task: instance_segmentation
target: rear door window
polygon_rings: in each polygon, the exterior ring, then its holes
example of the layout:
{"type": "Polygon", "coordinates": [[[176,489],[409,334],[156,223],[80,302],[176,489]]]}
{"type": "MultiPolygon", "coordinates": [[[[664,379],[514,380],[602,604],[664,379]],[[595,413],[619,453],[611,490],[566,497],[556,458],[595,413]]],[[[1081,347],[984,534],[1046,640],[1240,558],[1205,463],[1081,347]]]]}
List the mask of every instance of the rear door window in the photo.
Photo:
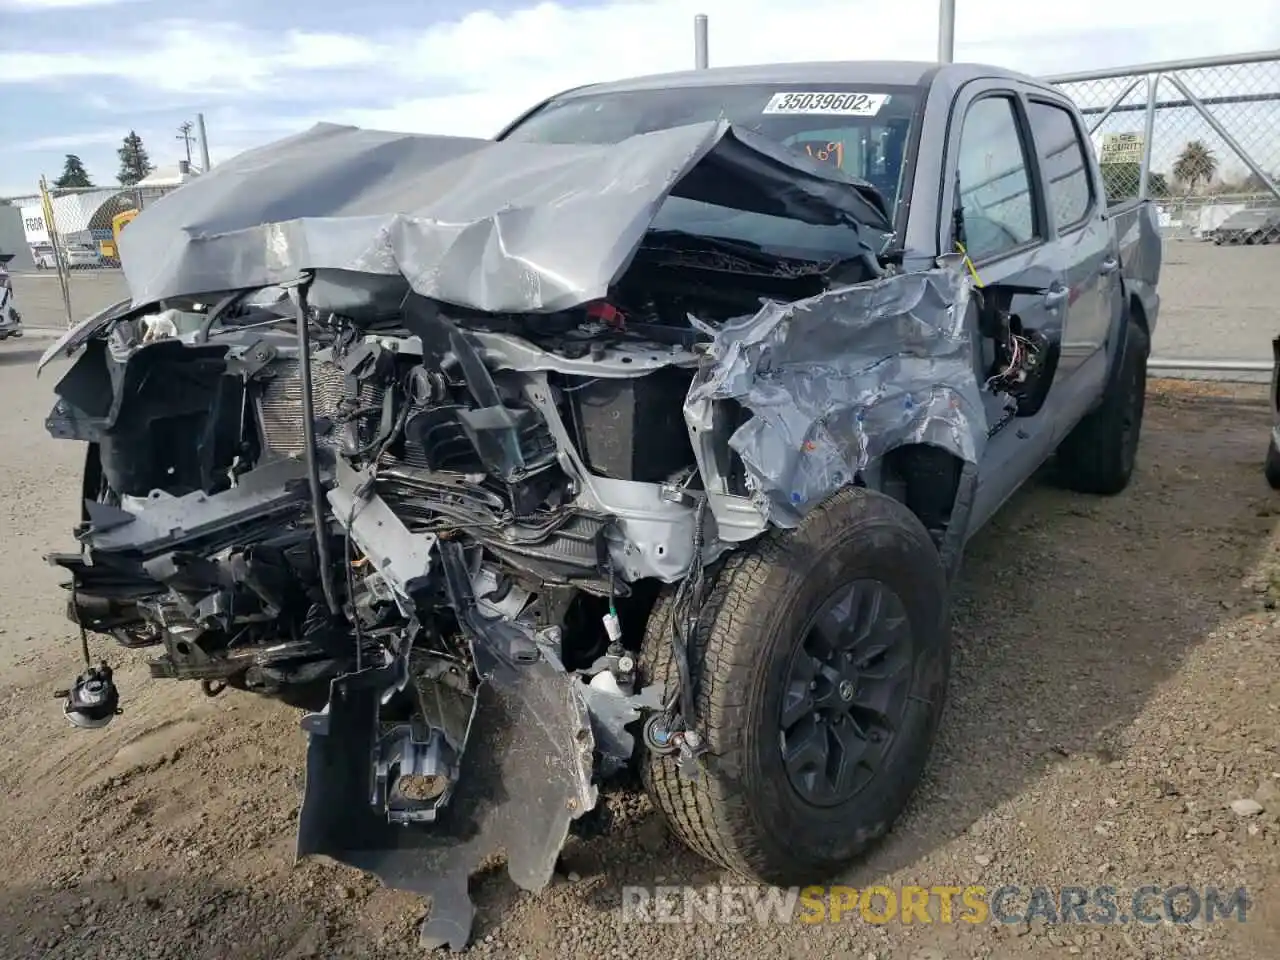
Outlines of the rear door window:
{"type": "Polygon", "coordinates": [[[1058,231],[1065,231],[1082,222],[1090,211],[1093,193],[1086,152],[1081,135],[1070,112],[1061,106],[1033,99],[1028,105],[1028,116],[1041,163],[1046,187],[1049,210],[1058,231]]]}

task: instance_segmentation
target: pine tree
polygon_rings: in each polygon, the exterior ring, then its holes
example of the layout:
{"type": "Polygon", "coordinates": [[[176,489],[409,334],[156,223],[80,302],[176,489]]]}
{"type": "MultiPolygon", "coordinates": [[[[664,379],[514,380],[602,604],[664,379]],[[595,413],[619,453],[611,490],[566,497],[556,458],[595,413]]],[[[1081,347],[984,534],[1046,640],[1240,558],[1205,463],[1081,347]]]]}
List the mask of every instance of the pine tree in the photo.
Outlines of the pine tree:
{"type": "Polygon", "coordinates": [[[68,154],[65,158],[63,173],[54,181],[54,187],[59,188],[79,187],[83,188],[92,187],[93,184],[80,158],[76,155],[68,154]]]}
{"type": "Polygon", "coordinates": [[[141,138],[135,131],[131,130],[129,134],[123,139],[122,146],[118,151],[120,162],[120,168],[117,178],[121,185],[128,186],[136,184],[152,172],[156,168],[151,164],[141,138]]]}

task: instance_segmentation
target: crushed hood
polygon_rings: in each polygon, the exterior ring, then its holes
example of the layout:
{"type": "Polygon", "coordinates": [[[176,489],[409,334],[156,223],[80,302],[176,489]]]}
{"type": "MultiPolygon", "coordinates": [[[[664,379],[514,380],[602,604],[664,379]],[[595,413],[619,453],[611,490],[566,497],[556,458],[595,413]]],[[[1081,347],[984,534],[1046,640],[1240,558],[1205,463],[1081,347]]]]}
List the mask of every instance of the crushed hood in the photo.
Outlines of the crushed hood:
{"type": "Polygon", "coordinates": [[[142,307],[170,297],[263,286],[295,279],[304,270],[331,270],[404,277],[417,294],[486,312],[552,312],[601,298],[627,266],[667,195],[817,224],[855,222],[872,230],[892,230],[883,199],[871,185],[723,121],[688,125],[634,136],[615,144],[549,144],[393,133],[327,124],[235,157],[147,208],[121,237],[122,261],[133,306],[142,307]]]}

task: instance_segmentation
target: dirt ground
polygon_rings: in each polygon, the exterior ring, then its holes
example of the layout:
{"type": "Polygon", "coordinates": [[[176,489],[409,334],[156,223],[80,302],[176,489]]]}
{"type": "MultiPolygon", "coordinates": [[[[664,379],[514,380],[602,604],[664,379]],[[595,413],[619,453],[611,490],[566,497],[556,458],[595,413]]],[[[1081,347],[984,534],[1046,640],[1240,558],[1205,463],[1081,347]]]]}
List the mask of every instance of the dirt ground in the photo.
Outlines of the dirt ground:
{"type": "MultiPolygon", "coordinates": [[[[1114,885],[1123,892],[1146,884],[1249,887],[1248,922],[1128,925],[869,924],[855,916],[834,925],[621,925],[619,906],[624,885],[733,883],[675,843],[643,798],[626,792],[611,797],[618,819],[606,835],[569,844],[565,874],[538,896],[517,891],[500,868],[475,878],[477,955],[543,960],[562,956],[898,960],[1079,956],[1105,958],[1273,958],[1280,955],[1280,621],[1280,500],[1261,475],[1269,415],[1259,391],[1153,383],[1137,476],[1129,491],[1110,500],[1071,495],[1040,479],[1017,496],[972,546],[955,605],[955,672],[948,710],[926,781],[888,839],[847,880],[856,885],[1114,885]]],[[[142,656],[95,643],[117,669],[126,711],[106,731],[72,731],[51,692],[75,676],[79,656],[45,552],[69,546],[82,450],[43,434],[53,370],[35,382],[32,364],[44,342],[0,345],[1,596],[0,635],[0,958],[239,958],[422,957],[415,935],[425,906],[356,872],[321,862],[292,863],[304,743],[295,711],[231,692],[209,700],[194,685],[148,680],[142,656]]]]}

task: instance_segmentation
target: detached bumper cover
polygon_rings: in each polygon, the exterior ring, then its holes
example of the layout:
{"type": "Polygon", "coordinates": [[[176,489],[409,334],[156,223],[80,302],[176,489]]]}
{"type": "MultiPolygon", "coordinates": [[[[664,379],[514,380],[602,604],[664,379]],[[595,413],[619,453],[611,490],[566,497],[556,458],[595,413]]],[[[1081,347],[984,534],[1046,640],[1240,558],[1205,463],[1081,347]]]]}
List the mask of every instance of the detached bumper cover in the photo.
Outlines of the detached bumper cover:
{"type": "Polygon", "coordinates": [[[534,892],[548,885],[572,821],[596,806],[597,792],[591,782],[594,741],[580,682],[547,658],[519,665],[492,655],[484,636],[472,640],[478,660],[488,659],[489,674],[481,686],[456,793],[429,829],[407,829],[378,816],[367,801],[372,792],[369,758],[376,743],[379,701],[385,689],[399,681],[396,664],[342,677],[334,683],[328,713],[307,718],[310,735],[305,796],[299,824],[297,855],[323,854],[378,876],[385,884],[432,898],[431,913],[421,928],[421,944],[463,950],[469,941],[475,911],[467,891],[468,879],[488,856],[505,851],[510,876],[520,888],[534,892]]]}

